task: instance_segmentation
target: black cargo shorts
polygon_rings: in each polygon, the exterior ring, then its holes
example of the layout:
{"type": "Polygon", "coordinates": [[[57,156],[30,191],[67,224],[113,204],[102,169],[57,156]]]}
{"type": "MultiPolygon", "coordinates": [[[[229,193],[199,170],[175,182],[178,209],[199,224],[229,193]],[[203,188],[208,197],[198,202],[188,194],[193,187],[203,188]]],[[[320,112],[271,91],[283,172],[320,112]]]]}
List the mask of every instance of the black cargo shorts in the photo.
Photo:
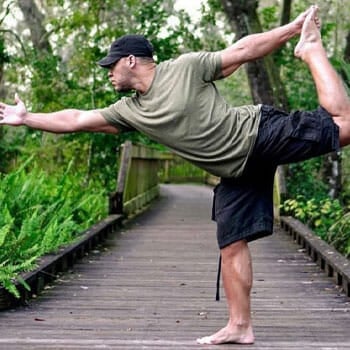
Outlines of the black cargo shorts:
{"type": "Polygon", "coordinates": [[[247,242],[272,234],[273,230],[273,189],[274,175],[278,165],[297,162],[328,153],[339,150],[339,129],[327,111],[321,107],[314,111],[297,111],[289,114],[269,106],[263,105],[261,109],[258,135],[252,152],[249,157],[242,175],[236,178],[221,178],[219,185],[215,187],[212,214],[212,218],[217,224],[217,234],[218,244],[221,249],[230,244],[243,239],[247,242]]]}

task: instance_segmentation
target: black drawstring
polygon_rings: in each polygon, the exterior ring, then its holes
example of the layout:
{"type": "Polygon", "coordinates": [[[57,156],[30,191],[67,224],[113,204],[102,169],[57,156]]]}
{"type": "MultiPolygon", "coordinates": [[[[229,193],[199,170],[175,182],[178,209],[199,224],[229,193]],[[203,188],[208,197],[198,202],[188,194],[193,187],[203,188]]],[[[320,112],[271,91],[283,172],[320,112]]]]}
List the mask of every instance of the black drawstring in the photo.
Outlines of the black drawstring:
{"type": "Polygon", "coordinates": [[[220,284],[221,268],[221,253],[219,257],[218,270],[217,274],[216,291],[216,301],[219,301],[220,299],[220,284]]]}

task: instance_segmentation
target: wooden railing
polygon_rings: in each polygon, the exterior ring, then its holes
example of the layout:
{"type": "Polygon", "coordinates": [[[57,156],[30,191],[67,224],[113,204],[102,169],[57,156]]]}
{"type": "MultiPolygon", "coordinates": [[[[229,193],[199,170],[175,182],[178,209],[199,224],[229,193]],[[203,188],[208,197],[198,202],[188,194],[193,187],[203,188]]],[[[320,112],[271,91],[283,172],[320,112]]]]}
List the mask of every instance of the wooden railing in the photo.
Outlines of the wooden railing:
{"type": "Polygon", "coordinates": [[[158,176],[161,156],[160,152],[152,148],[140,145],[133,145],[129,140],[122,145],[122,149],[119,162],[119,168],[116,191],[111,194],[109,200],[109,214],[121,214],[127,217],[131,216],[143,209],[148,204],[159,195],[159,183],[158,176]]]}
{"type": "Polygon", "coordinates": [[[311,258],[328,276],[333,278],[335,283],[341,288],[348,297],[350,297],[350,261],[345,257],[315,234],[311,229],[296,219],[289,217],[281,217],[281,226],[291,237],[298,245],[300,245],[311,258]]]}
{"type": "Polygon", "coordinates": [[[159,175],[161,182],[166,183],[179,183],[190,182],[205,183],[207,175],[205,171],[199,168],[184,160],[178,156],[173,153],[169,152],[161,152],[161,166],[159,175]]]}

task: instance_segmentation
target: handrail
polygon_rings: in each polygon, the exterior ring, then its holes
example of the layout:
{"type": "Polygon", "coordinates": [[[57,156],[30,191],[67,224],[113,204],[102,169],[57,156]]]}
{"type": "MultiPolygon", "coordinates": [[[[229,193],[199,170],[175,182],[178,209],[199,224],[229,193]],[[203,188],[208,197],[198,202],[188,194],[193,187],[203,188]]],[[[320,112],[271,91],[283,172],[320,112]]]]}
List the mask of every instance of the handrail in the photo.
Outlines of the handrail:
{"type": "Polygon", "coordinates": [[[301,246],[314,262],[318,264],[322,270],[324,270],[328,277],[333,277],[337,285],[343,288],[346,295],[350,297],[350,261],[345,257],[315,234],[312,230],[298,220],[291,217],[281,217],[281,226],[292,238],[297,244],[301,246]]]}
{"type": "Polygon", "coordinates": [[[123,199],[127,176],[130,168],[131,156],[132,143],[130,141],[126,141],[122,146],[122,150],[121,155],[117,181],[116,190],[115,192],[110,194],[109,199],[109,214],[122,214],[123,210],[123,199]]]}
{"type": "Polygon", "coordinates": [[[167,183],[181,183],[185,182],[204,183],[206,182],[207,173],[203,170],[190,163],[177,155],[171,152],[160,152],[161,159],[160,178],[162,182],[167,183]]]}
{"type": "Polygon", "coordinates": [[[128,140],[121,147],[122,151],[120,156],[118,178],[115,192],[111,193],[109,199],[109,214],[121,214],[127,217],[132,216],[143,208],[159,195],[159,182],[158,177],[161,155],[162,153],[153,148],[142,145],[137,145],[133,144],[128,140]]]}

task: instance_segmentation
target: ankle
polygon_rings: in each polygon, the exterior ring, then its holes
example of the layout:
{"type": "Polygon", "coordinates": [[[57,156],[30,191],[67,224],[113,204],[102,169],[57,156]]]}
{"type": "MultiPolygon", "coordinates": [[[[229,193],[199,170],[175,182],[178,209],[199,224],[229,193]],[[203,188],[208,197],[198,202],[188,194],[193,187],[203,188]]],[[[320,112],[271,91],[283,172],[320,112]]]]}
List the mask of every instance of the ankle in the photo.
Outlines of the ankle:
{"type": "Polygon", "coordinates": [[[250,320],[236,319],[231,319],[230,321],[229,319],[228,326],[229,328],[233,329],[233,328],[238,330],[243,331],[248,329],[251,328],[251,322],[250,320]]]}

